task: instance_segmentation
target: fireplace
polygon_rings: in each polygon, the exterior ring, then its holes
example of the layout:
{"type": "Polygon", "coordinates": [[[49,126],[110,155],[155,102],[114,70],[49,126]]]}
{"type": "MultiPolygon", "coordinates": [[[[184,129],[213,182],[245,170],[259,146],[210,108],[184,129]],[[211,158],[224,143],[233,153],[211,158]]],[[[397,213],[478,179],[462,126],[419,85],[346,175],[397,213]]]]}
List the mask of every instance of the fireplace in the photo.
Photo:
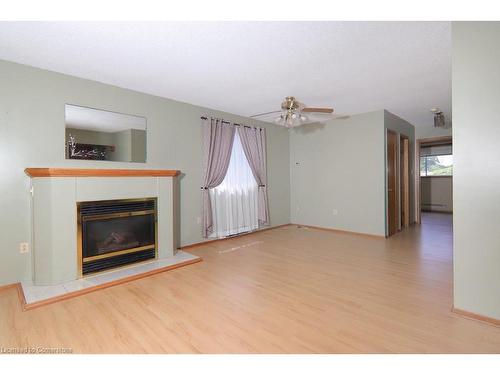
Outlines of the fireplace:
{"type": "Polygon", "coordinates": [[[155,259],[157,255],[157,209],[156,198],[146,198],[142,199],[134,199],[103,201],[77,202],[78,222],[77,240],[79,257],[78,262],[80,276],[134,263],[155,259]]]}

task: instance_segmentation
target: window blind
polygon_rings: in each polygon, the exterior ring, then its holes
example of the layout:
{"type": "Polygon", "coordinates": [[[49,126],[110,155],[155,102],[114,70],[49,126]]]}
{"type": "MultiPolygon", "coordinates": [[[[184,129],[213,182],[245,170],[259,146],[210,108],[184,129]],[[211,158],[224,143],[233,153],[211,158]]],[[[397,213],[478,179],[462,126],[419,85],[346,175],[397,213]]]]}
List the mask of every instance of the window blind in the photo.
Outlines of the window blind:
{"type": "Polygon", "coordinates": [[[451,155],[452,153],[452,145],[450,144],[446,144],[446,145],[424,146],[422,146],[420,152],[420,156],[430,156],[447,155],[451,155]]]}

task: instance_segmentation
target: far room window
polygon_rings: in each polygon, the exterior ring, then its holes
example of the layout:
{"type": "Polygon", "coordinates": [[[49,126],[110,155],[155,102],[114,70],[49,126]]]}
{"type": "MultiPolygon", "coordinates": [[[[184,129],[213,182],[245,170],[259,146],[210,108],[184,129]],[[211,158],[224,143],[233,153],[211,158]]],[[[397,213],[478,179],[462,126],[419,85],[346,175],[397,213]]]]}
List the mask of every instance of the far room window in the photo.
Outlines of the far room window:
{"type": "Polygon", "coordinates": [[[453,162],[452,147],[449,145],[439,145],[424,147],[426,146],[421,147],[420,166],[420,176],[424,177],[435,176],[453,176],[453,162]]]}

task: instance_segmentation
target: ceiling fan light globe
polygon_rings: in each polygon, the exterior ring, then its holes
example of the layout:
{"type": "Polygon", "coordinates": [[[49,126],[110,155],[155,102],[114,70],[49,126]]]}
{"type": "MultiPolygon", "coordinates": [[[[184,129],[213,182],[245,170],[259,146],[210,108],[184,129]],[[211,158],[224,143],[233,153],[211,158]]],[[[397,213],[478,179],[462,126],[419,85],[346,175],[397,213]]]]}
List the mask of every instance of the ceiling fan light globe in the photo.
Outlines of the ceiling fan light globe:
{"type": "Polygon", "coordinates": [[[293,96],[287,96],[281,104],[281,111],[276,111],[266,112],[258,115],[250,116],[255,117],[273,114],[282,112],[278,117],[271,119],[268,116],[267,120],[284,127],[291,128],[310,122],[317,122],[316,115],[323,115],[327,116],[333,113],[333,108],[313,107],[308,107],[304,104],[300,102],[293,96]],[[312,113],[311,117],[303,113],[312,113]]]}

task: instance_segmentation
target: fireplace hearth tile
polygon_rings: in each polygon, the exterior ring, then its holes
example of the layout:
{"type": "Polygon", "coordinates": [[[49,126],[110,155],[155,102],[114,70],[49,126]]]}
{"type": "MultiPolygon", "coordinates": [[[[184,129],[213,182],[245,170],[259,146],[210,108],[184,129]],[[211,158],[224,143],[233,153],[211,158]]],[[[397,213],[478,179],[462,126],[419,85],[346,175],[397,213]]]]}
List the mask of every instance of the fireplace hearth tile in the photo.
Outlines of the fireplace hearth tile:
{"type": "Polygon", "coordinates": [[[88,276],[80,279],[57,285],[49,286],[37,286],[30,282],[22,282],[21,285],[26,304],[25,308],[29,308],[30,304],[41,304],[46,301],[58,298],[64,299],[64,296],[68,294],[96,287],[153,271],[195,260],[202,260],[197,256],[193,255],[184,251],[179,251],[172,257],[127,266],[119,269],[111,270],[98,274],[88,276]]]}

